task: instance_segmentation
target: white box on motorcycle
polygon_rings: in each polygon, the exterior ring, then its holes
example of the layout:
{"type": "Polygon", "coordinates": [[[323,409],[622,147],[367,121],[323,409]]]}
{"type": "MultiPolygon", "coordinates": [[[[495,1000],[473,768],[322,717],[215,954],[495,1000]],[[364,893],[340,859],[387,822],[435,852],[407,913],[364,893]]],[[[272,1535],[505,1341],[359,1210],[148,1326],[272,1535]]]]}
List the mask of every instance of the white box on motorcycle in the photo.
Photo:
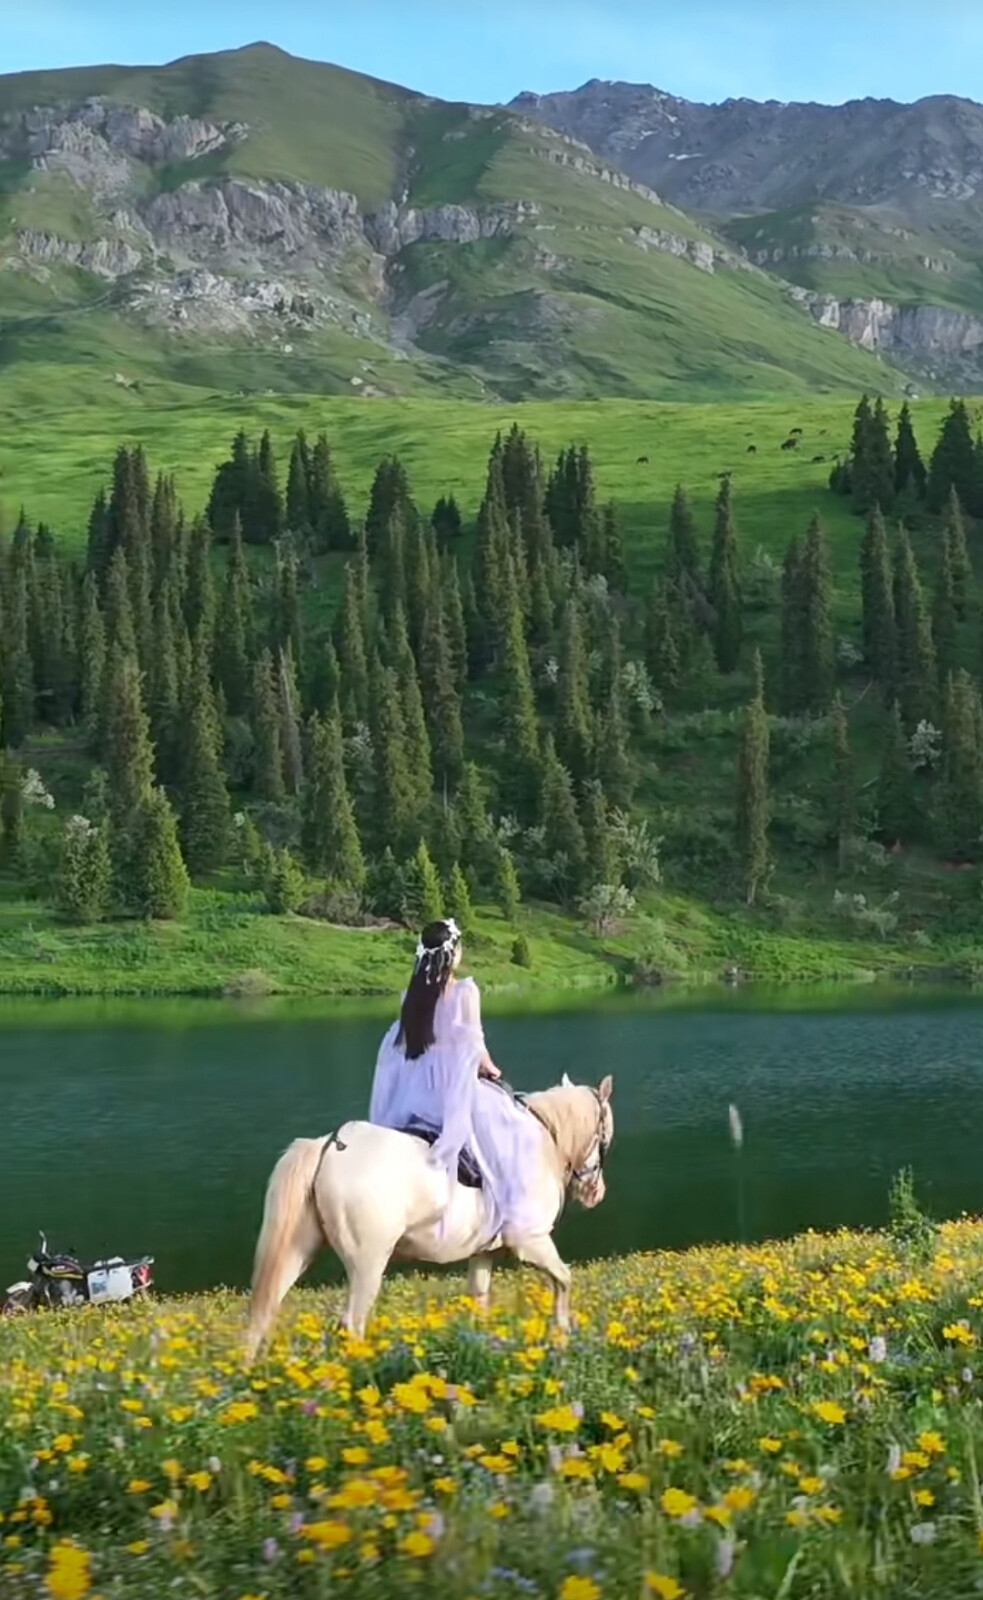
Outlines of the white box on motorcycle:
{"type": "Polygon", "coordinates": [[[133,1292],[133,1282],[130,1268],[124,1264],[102,1266],[91,1269],[86,1276],[90,1303],[96,1304],[129,1298],[133,1292]]]}

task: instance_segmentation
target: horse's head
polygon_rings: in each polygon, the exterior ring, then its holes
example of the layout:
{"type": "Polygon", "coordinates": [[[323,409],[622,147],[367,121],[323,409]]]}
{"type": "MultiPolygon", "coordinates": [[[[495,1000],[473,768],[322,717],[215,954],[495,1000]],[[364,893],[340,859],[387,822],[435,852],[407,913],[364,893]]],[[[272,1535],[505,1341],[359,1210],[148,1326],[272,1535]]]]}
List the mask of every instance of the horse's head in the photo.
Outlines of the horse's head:
{"type": "Polygon", "coordinates": [[[585,1085],[574,1085],[564,1072],[560,1087],[576,1104],[577,1115],[571,1117],[569,1123],[570,1146],[566,1153],[571,1169],[569,1188],[572,1197],[586,1208],[592,1209],[604,1199],[606,1190],[603,1167],[614,1136],[614,1122],[611,1101],[613,1089],[613,1075],[607,1074],[596,1087],[585,1085]]]}

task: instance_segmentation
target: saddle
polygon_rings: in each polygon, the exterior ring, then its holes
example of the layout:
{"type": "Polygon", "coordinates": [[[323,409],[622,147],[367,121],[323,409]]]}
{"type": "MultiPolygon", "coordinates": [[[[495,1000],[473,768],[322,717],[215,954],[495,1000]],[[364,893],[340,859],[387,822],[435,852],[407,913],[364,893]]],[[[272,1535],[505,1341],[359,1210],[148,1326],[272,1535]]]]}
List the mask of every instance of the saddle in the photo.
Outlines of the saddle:
{"type": "MultiPolygon", "coordinates": [[[[470,1152],[465,1148],[461,1151],[458,1161],[457,1181],[464,1187],[479,1189],[483,1187],[481,1174],[470,1152]]],[[[432,1147],[440,1135],[434,1130],[420,1123],[413,1123],[400,1131],[421,1139],[432,1147]]]]}

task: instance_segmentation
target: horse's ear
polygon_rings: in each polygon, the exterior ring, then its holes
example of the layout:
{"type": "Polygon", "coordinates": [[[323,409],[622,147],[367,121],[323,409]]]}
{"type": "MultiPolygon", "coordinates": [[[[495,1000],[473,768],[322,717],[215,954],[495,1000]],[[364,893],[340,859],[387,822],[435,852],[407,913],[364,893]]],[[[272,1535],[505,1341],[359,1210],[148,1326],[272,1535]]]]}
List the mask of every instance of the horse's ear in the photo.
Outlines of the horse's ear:
{"type": "Polygon", "coordinates": [[[564,1072],[561,1079],[561,1087],[566,1089],[574,1087],[573,1083],[566,1072],[564,1072]]]}
{"type": "Polygon", "coordinates": [[[599,1100],[603,1103],[607,1103],[611,1098],[613,1090],[613,1075],[607,1074],[600,1083],[597,1090],[599,1100]]]}

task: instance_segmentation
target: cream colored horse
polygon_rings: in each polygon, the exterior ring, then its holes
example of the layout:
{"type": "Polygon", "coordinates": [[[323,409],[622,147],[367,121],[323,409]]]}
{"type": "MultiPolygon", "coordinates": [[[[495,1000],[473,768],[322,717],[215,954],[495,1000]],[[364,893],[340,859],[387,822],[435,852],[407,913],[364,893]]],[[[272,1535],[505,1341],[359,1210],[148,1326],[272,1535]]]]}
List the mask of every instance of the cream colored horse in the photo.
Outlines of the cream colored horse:
{"type": "Polygon", "coordinates": [[[597,1088],[573,1085],[565,1074],[561,1086],[528,1096],[527,1106],[542,1128],[540,1169],[533,1176],[552,1218],[549,1231],[526,1238],[495,1234],[484,1190],[448,1183],[446,1174],[430,1162],[428,1145],[415,1136],[362,1121],[349,1122],[333,1134],[317,1139],[296,1139],[281,1156],[269,1180],[255,1258],[247,1353],[251,1360],[268,1336],[283,1298],[325,1243],[339,1255],[347,1273],[349,1292],[342,1324],[351,1332],[362,1337],[389,1262],[394,1257],[438,1264],[469,1260],[469,1292],[481,1305],[488,1302],[493,1253],[504,1249],[545,1273],[555,1286],[554,1316],[561,1329],[569,1326],[570,1269],[560,1258],[550,1234],[568,1193],[586,1207],[596,1206],[606,1194],[602,1165],[613,1136],[612,1077],[607,1075],[597,1088]]]}

